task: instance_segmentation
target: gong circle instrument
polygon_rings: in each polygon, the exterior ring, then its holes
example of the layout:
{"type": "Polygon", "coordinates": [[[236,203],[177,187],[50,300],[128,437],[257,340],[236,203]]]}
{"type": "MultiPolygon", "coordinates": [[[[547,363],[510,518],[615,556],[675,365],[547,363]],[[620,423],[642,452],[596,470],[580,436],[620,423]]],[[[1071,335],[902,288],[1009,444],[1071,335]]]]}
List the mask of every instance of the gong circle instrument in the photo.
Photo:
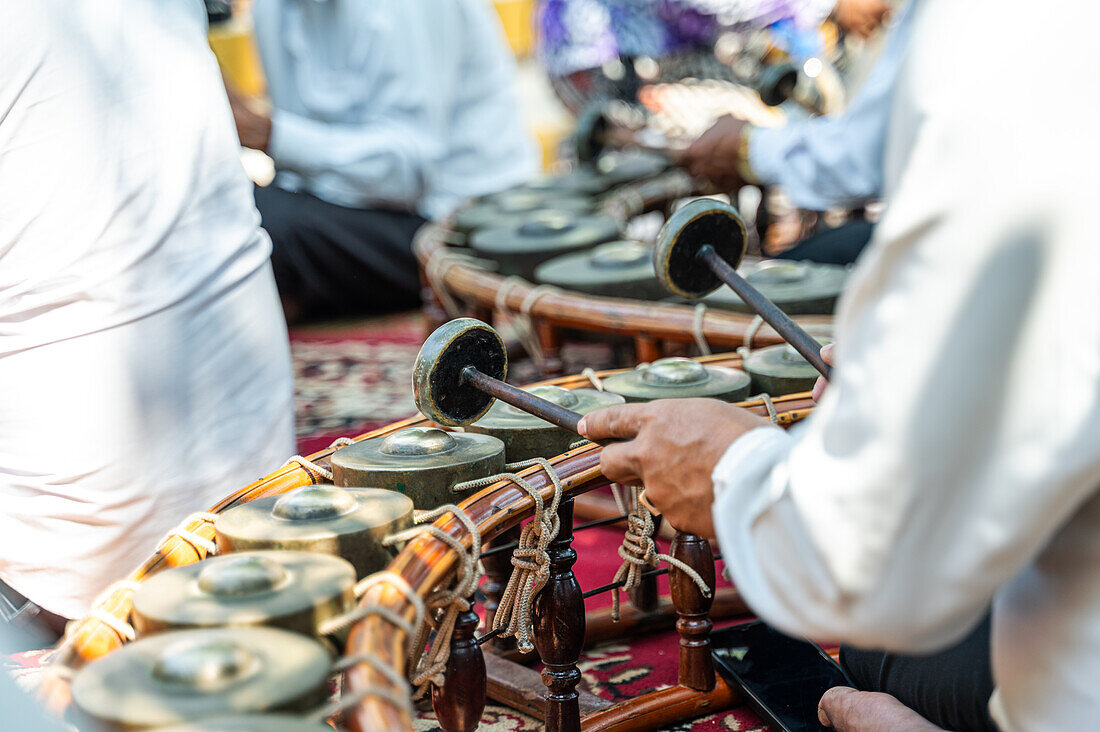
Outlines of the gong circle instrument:
{"type": "MultiPolygon", "coordinates": [[[[466,427],[466,431],[492,435],[504,442],[506,457],[510,463],[565,453],[578,438],[575,434],[504,402],[496,401],[488,410],[484,416],[466,427]]],[[[593,389],[568,389],[552,385],[537,385],[525,389],[526,392],[582,415],[594,410],[624,402],[623,397],[613,393],[597,391],[593,389]]]]}
{"type": "MultiPolygon", "coordinates": [[[[788,315],[832,314],[849,275],[849,269],[842,266],[790,260],[764,260],[741,266],[743,278],[788,315]]],[[[722,288],[704,297],[703,302],[715,307],[746,313],[752,311],[735,292],[722,288]]]]}
{"type": "Polygon", "coordinates": [[[710,199],[696,199],[683,206],[670,217],[660,231],[654,253],[654,267],[659,280],[674,295],[691,299],[703,297],[726,284],[757,314],[778,333],[821,374],[828,378],[831,369],[820,357],[820,344],[785,313],[744,279],[736,270],[743,257],[746,245],[746,231],[742,219],[732,206],[710,199]]]}
{"type": "Polygon", "coordinates": [[[477,231],[469,237],[469,246],[478,256],[498,262],[500,273],[531,279],[536,267],[543,262],[556,256],[589,248],[601,243],[618,239],[620,235],[620,224],[613,218],[598,214],[578,214],[560,210],[546,209],[477,231]]]}
{"type": "Polygon", "coordinates": [[[645,402],[657,399],[703,397],[720,399],[729,402],[741,401],[749,397],[751,379],[746,373],[730,368],[701,364],[691,359],[674,357],[661,359],[633,370],[606,377],[602,380],[605,390],[620,395],[630,402],[645,402]]]}
{"type": "Polygon", "coordinates": [[[199,563],[164,570],[140,584],[133,597],[133,624],[140,636],[167,630],[229,626],[273,626],[310,635],[319,635],[319,627],[328,620],[350,612],[354,606],[355,568],[348,562],[332,555],[292,551],[259,551],[216,556],[199,563]]]}
{"type": "Polygon", "coordinates": [[[140,639],[80,669],[72,680],[72,698],[79,712],[110,728],[127,729],[165,726],[222,716],[310,709],[324,700],[333,657],[320,642],[301,634],[274,628],[236,627],[166,632],[140,639]]]}
{"type": "Polygon", "coordinates": [[[456,212],[453,219],[453,229],[461,235],[467,236],[479,229],[499,225],[505,221],[547,208],[577,214],[592,212],[595,203],[589,196],[567,191],[539,191],[520,187],[482,197],[456,212]]]}
{"type": "Polygon", "coordinates": [[[311,485],[295,489],[283,495],[260,498],[235,507],[221,514],[215,522],[216,540],[222,553],[261,550],[289,550],[331,554],[350,561],[360,578],[384,568],[396,552],[396,548],[383,546],[383,538],[412,526],[414,508],[412,499],[398,492],[373,488],[342,488],[330,485],[311,485]]]}
{"type": "Polygon", "coordinates": [[[533,273],[536,282],[597,296],[616,297],[629,297],[640,300],[656,300],[665,293],[654,272],[651,247],[636,241],[612,241],[595,247],[587,251],[556,257],[538,266],[533,273]]]}
{"type": "Polygon", "coordinates": [[[454,485],[501,472],[505,463],[504,444],[490,435],[449,432],[433,427],[412,427],[387,436],[360,441],[336,451],[331,458],[334,484],[344,487],[368,486],[399,492],[409,497],[417,510],[428,510],[457,501],[473,491],[455,492],[454,485]]]}
{"type": "MultiPolygon", "coordinates": [[[[808,391],[813,388],[819,373],[811,364],[789,345],[777,345],[753,351],[744,358],[743,367],[750,376],[755,390],[773,395],[780,395],[808,391]]],[[[831,343],[830,339],[822,338],[817,340],[821,346],[831,343]]]]}

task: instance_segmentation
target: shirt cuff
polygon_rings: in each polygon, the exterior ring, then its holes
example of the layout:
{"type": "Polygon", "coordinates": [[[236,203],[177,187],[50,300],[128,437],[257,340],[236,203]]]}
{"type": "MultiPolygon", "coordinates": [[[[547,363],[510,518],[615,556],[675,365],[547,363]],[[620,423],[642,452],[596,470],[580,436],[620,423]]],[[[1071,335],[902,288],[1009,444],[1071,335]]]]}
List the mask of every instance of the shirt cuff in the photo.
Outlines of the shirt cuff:
{"type": "Polygon", "coordinates": [[[747,150],[744,159],[744,164],[750,174],[752,183],[765,186],[777,185],[780,180],[782,156],[781,152],[785,134],[784,127],[761,128],[753,127],[747,138],[747,150]]]}
{"type": "MultiPolygon", "coordinates": [[[[772,424],[753,429],[736,440],[729,446],[714,468],[711,475],[713,486],[715,508],[717,508],[721,495],[729,488],[740,480],[762,472],[761,478],[766,476],[774,465],[774,455],[779,454],[787,454],[794,439],[784,430],[772,424]]],[[[718,526],[717,515],[714,526],[718,526]]]]}
{"type": "Polygon", "coordinates": [[[309,167],[313,162],[308,152],[315,149],[319,145],[323,145],[323,141],[318,140],[311,121],[289,112],[276,109],[272,111],[270,139],[267,152],[278,168],[288,168],[296,171],[309,167]]]}

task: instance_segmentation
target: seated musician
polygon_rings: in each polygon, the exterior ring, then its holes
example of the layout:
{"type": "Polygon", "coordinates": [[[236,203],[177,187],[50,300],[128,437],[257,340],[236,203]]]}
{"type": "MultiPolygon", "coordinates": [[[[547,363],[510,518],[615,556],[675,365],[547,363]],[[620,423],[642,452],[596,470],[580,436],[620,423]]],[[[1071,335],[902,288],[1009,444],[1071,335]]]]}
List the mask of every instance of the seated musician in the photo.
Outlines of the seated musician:
{"type": "Polygon", "coordinates": [[[841,730],[984,728],[986,707],[1000,731],[1093,729],[1100,713],[1100,576],[1095,569],[1100,550],[1100,331],[1100,251],[1093,244],[1100,140],[1084,126],[1065,126],[1052,135],[1046,110],[1058,108],[1067,120],[1087,116],[1098,73],[1088,62],[1089,33],[1098,11],[1061,1],[1044,11],[1076,20],[1061,33],[1036,36],[1030,4],[920,0],[913,8],[911,52],[899,75],[885,139],[886,215],[855,271],[838,311],[836,367],[814,416],[789,434],[739,408],[705,400],[628,405],[587,415],[580,428],[588,438],[636,438],[604,449],[602,467],[611,480],[644,482],[648,500],[681,530],[717,537],[732,577],[749,604],[766,620],[785,632],[909,654],[934,654],[976,629],[991,603],[992,699],[985,699],[972,678],[991,652],[985,643],[972,644],[959,655],[911,658],[906,677],[882,690],[903,698],[836,688],[821,699],[821,718],[841,730]],[[1003,54],[1000,39],[1029,37],[1040,45],[1027,57],[1003,54]],[[1031,104],[1005,123],[1003,100],[1027,88],[1031,104]],[[978,68],[997,57],[1003,72],[978,84],[959,70],[978,68]],[[1085,79],[1058,75],[1066,61],[1088,69],[1085,79]]]}
{"type": "Polygon", "coordinates": [[[538,169],[535,148],[525,132],[514,87],[516,68],[491,5],[481,0],[374,0],[370,2],[258,0],[253,7],[256,35],[273,108],[268,115],[230,93],[242,144],[268,152],[277,171],[273,185],[255,190],[256,203],[272,242],[275,275],[288,319],[410,308],[419,304],[419,279],[411,246],[414,233],[425,221],[444,218],[465,199],[509,188],[531,177],[538,169]]]}
{"type": "Polygon", "coordinates": [[[260,227],[215,60],[207,44],[204,5],[188,0],[107,0],[75,4],[62,0],[38,0],[6,6],[0,39],[0,311],[0,619],[39,635],[19,642],[39,648],[57,638],[66,619],[84,615],[95,596],[139,564],[184,516],[207,509],[230,490],[274,469],[293,453],[293,391],[287,336],[270,267],[268,239],[260,227]]]}
{"type": "MultiPolygon", "coordinates": [[[[823,212],[831,207],[856,207],[881,197],[887,120],[898,71],[907,55],[911,23],[908,3],[901,12],[873,69],[843,113],[797,121],[778,128],[755,128],[729,115],[722,117],[693,143],[683,155],[683,164],[696,176],[709,180],[722,190],[735,191],[745,184],[781,187],[796,207],[823,212]]],[[[873,225],[861,219],[810,238],[778,256],[782,258],[803,259],[834,264],[853,263],[872,235],[873,225]]]]}

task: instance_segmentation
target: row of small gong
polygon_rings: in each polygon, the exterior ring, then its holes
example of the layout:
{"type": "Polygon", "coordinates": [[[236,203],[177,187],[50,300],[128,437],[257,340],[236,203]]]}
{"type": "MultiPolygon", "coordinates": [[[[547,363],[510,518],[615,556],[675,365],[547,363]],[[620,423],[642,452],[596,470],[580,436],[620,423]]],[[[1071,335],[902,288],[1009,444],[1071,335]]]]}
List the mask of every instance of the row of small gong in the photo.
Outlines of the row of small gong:
{"type": "MultiPolygon", "coordinates": [[[[667,158],[654,153],[635,150],[605,154],[592,165],[578,167],[564,175],[541,178],[507,191],[483,197],[455,214],[453,225],[459,240],[479,258],[494,262],[499,273],[591,295],[653,301],[669,297],[654,272],[652,247],[642,242],[622,240],[621,224],[617,219],[595,212],[602,195],[627,182],[655,176],[668,168],[667,158]]],[[[790,315],[831,315],[849,274],[846,267],[791,260],[766,260],[743,264],[741,274],[764,295],[790,315]]],[[[817,375],[813,368],[788,345],[757,350],[744,362],[753,379],[753,390],[778,395],[810,389],[817,375]]],[[[746,313],[751,311],[731,289],[723,288],[701,299],[707,306],[746,313]]]]}
{"type": "MultiPolygon", "coordinates": [[[[335,485],[313,485],[243,504],[222,513],[214,524],[219,555],[191,565],[165,570],[145,580],[134,593],[132,621],[139,639],[79,670],[72,684],[74,703],[81,717],[112,729],[199,729],[295,731],[328,729],[304,714],[324,703],[335,658],[345,639],[340,632],[330,632],[355,605],[354,587],[358,579],[385,568],[398,548],[384,545],[383,538],[412,525],[413,509],[423,510],[458,501],[473,491],[455,493],[455,484],[502,472],[506,463],[566,452],[577,436],[498,401],[484,417],[461,433],[419,426],[340,448],[331,458],[335,485]]],[[[618,403],[670,397],[703,396],[735,401],[746,397],[749,379],[742,372],[683,359],[664,359],[644,368],[604,379],[605,392],[537,385],[529,391],[581,413],[618,403]]]]}

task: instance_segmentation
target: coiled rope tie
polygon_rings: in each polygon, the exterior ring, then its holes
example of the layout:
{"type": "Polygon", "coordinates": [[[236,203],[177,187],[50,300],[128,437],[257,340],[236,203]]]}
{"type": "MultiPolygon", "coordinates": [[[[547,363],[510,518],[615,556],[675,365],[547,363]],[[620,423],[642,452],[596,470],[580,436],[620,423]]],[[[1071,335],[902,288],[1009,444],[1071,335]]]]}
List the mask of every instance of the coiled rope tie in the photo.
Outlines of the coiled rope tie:
{"type": "Polygon", "coordinates": [[[704,319],[707,312],[707,304],[700,302],[695,305],[693,316],[693,320],[692,331],[695,342],[702,356],[709,356],[713,354],[706,337],[704,330],[704,319]]]}
{"type": "Polygon", "coordinates": [[[359,690],[353,694],[345,694],[337,701],[324,706],[309,714],[307,718],[321,722],[333,716],[357,706],[370,697],[383,699],[413,718],[415,712],[410,695],[408,682],[380,658],[374,654],[357,654],[341,658],[333,667],[333,673],[341,673],[359,665],[367,665],[374,671],[385,678],[394,688],[374,684],[359,690]]]}
{"type": "Polygon", "coordinates": [[[779,425],[779,420],[777,411],[775,408],[772,397],[767,393],[761,393],[761,394],[751,397],[750,400],[758,400],[762,401],[770,420],[774,424],[779,425]]]}
{"type": "Polygon", "coordinates": [[[582,370],[581,375],[588,379],[591,384],[596,390],[602,392],[606,390],[602,380],[594,369],[590,367],[587,367],[582,370]]]}
{"type": "MultiPolygon", "coordinates": [[[[296,464],[308,470],[313,470],[323,478],[331,482],[333,479],[333,475],[332,471],[300,455],[294,455],[286,461],[282,467],[287,467],[296,464]]],[[[332,442],[327,449],[333,449],[354,443],[353,439],[345,437],[340,437],[332,442]]]]}
{"type": "Polygon", "coordinates": [[[764,323],[762,316],[756,315],[750,322],[743,339],[743,345],[737,348],[736,352],[743,360],[748,357],[752,350],[752,343],[764,323]]]}
{"type": "Polygon", "coordinates": [[[560,530],[560,519],[557,512],[563,493],[561,478],[546,458],[535,458],[505,465],[508,472],[456,485],[455,490],[485,487],[501,480],[508,480],[530,496],[535,506],[533,519],[524,526],[511,560],[514,568],[494,616],[493,631],[500,631],[500,637],[515,637],[520,651],[527,652],[534,650],[532,614],[533,599],[543,589],[549,578],[549,561],[548,548],[560,530]],[[553,485],[553,495],[548,506],[544,503],[540,491],[513,471],[539,464],[553,485]]]}
{"type": "Polygon", "coordinates": [[[207,555],[213,555],[218,553],[218,548],[215,542],[196,533],[195,529],[186,528],[191,524],[196,522],[213,524],[218,519],[218,514],[210,512],[197,512],[187,517],[165,535],[157,544],[157,551],[163,554],[166,549],[168,541],[175,537],[180,539],[191,545],[196,550],[204,550],[207,555]]]}
{"type": "Polygon", "coordinates": [[[348,613],[332,618],[318,628],[320,635],[330,635],[341,632],[369,616],[379,617],[405,632],[407,641],[411,643],[416,635],[416,631],[426,614],[426,607],[424,602],[401,576],[393,572],[383,571],[368,576],[357,583],[354,588],[355,597],[360,598],[376,585],[387,584],[398,592],[414,606],[415,618],[411,623],[392,610],[379,606],[360,606],[348,613]]]}
{"type": "Polygon", "coordinates": [[[413,698],[419,698],[425,694],[431,685],[443,686],[444,673],[450,652],[451,640],[458,614],[471,609],[470,599],[476,590],[480,577],[479,560],[481,537],[476,523],[457,505],[445,504],[433,510],[416,515],[417,526],[386,537],[382,543],[387,546],[402,543],[426,533],[446,544],[456,552],[459,561],[454,585],[450,588],[437,590],[427,599],[426,606],[431,611],[424,616],[428,622],[421,623],[410,650],[410,669],[413,669],[412,683],[416,690],[413,698]],[[471,535],[471,546],[466,550],[461,541],[431,523],[448,513],[454,515],[471,535]],[[428,652],[424,654],[431,623],[435,623],[435,635],[428,652]],[[413,663],[418,656],[419,663],[413,663]],[[442,614],[436,618],[437,611],[442,614]]]}
{"type": "Polygon", "coordinates": [[[434,293],[439,297],[440,301],[449,317],[453,319],[461,316],[462,312],[458,302],[446,287],[445,278],[450,269],[455,265],[462,264],[477,268],[483,268],[476,258],[457,253],[449,252],[441,247],[432,254],[424,269],[425,277],[434,293]]]}
{"type": "Polygon", "coordinates": [[[528,285],[527,281],[515,276],[509,276],[503,281],[495,296],[494,310],[511,321],[523,347],[534,360],[540,369],[545,365],[546,359],[530,314],[537,301],[546,294],[560,292],[559,288],[549,285],[539,285],[531,289],[522,301],[518,312],[511,311],[507,306],[507,296],[514,287],[528,285]]]}
{"type": "MultiPolygon", "coordinates": [[[[624,506],[616,491],[615,495],[620,509],[627,514],[628,527],[618,553],[623,562],[613,578],[613,583],[622,583],[622,589],[629,590],[641,585],[643,571],[647,568],[656,568],[661,560],[687,575],[696,585],[705,597],[711,597],[711,589],[697,571],[679,559],[658,552],[653,537],[655,526],[652,515],[639,499],[640,488],[636,486],[625,486],[629,492],[630,506],[624,506]]],[[[620,589],[617,585],[612,591],[612,619],[617,622],[620,618],[620,589]]]]}

